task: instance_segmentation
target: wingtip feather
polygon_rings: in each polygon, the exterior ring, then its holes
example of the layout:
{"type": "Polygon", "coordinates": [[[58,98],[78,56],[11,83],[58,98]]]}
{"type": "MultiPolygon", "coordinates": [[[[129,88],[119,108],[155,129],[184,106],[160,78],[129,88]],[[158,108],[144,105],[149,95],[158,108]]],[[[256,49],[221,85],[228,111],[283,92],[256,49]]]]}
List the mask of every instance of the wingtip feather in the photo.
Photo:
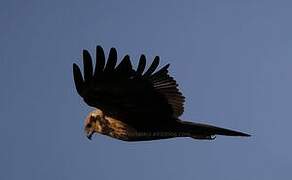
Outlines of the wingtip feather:
{"type": "Polygon", "coordinates": [[[90,53],[86,50],[84,48],[83,53],[83,57],[84,73],[84,80],[86,81],[90,81],[91,77],[92,79],[93,72],[92,59],[90,53]]]}
{"type": "Polygon", "coordinates": [[[104,51],[102,47],[98,45],[97,47],[96,45],[96,61],[94,73],[94,76],[97,77],[99,73],[103,71],[105,64],[105,58],[104,51]]]}
{"type": "Polygon", "coordinates": [[[149,68],[148,69],[144,74],[143,76],[147,77],[148,76],[153,75],[151,74],[155,71],[159,64],[160,60],[159,56],[156,56],[153,61],[149,68]]]}
{"type": "Polygon", "coordinates": [[[80,70],[80,69],[77,64],[73,63],[73,73],[74,81],[77,92],[81,95],[81,94],[83,87],[84,82],[81,71],[80,70]]]}
{"type": "Polygon", "coordinates": [[[107,62],[105,66],[104,72],[110,72],[114,70],[117,62],[117,52],[115,48],[111,48],[109,53],[107,62]]]}

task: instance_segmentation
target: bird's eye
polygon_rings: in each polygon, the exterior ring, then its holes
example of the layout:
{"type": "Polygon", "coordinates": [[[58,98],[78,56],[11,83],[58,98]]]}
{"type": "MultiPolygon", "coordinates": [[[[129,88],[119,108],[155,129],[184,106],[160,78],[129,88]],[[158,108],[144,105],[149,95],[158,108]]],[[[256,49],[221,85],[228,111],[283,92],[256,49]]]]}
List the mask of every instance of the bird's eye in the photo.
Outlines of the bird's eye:
{"type": "Polygon", "coordinates": [[[95,116],[91,115],[90,120],[90,122],[95,122],[97,117],[98,116],[95,116]]]}
{"type": "Polygon", "coordinates": [[[91,128],[93,126],[91,124],[87,124],[86,127],[87,128],[91,128]]]}

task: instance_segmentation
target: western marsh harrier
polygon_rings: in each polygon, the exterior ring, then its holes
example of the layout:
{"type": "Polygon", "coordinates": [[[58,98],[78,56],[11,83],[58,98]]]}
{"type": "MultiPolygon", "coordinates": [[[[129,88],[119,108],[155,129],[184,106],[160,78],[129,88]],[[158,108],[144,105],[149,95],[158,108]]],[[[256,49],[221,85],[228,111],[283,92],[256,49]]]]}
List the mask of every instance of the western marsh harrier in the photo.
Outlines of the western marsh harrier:
{"type": "Polygon", "coordinates": [[[90,140],[94,133],[98,133],[122,140],[127,141],[141,141],[162,139],[178,137],[190,137],[196,139],[214,139],[216,135],[235,136],[251,136],[245,133],[205,124],[183,121],[179,119],[184,110],[183,106],[185,99],[179,90],[176,81],[168,73],[169,64],[157,70],[159,63],[159,57],[156,56],[149,68],[145,71],[146,61],[145,55],[141,55],[137,69],[133,69],[131,63],[130,58],[127,54],[117,66],[117,53],[115,49],[111,47],[108,57],[107,62],[102,47],[97,46],[96,51],[96,61],[94,70],[91,56],[87,50],[83,51],[84,74],[83,76],[79,68],[74,62],[73,67],[73,72],[76,88],[78,93],[88,105],[94,107],[94,111],[90,112],[85,121],[85,133],[90,140]]]}

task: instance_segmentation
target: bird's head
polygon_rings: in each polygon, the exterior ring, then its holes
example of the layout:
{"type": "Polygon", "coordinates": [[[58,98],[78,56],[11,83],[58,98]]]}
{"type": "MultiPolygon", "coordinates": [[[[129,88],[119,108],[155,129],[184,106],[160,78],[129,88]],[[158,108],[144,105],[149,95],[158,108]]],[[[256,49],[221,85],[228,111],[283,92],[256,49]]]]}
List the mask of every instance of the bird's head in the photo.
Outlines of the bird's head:
{"type": "Polygon", "coordinates": [[[101,125],[100,123],[103,117],[102,112],[97,110],[90,112],[86,119],[85,118],[84,129],[85,133],[87,137],[87,138],[91,140],[93,134],[96,133],[101,133],[102,129],[101,125]]]}

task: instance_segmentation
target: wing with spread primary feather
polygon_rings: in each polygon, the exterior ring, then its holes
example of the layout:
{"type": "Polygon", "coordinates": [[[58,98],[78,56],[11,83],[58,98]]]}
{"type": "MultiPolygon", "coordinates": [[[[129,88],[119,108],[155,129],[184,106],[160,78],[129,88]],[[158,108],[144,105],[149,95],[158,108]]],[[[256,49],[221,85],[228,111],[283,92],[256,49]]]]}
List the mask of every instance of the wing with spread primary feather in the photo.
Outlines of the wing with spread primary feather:
{"type": "Polygon", "coordinates": [[[145,119],[149,119],[146,121],[167,121],[179,116],[183,113],[184,107],[183,109],[184,98],[177,88],[177,83],[168,73],[169,64],[157,70],[159,63],[159,56],[155,57],[149,68],[145,71],[146,63],[146,58],[143,54],[141,56],[136,70],[133,69],[128,55],[125,56],[120,63],[116,67],[117,61],[117,51],[113,48],[110,50],[107,62],[106,62],[103,49],[99,46],[96,47],[96,62],[94,70],[91,56],[87,50],[83,51],[83,66],[84,71],[83,76],[80,69],[77,64],[73,64],[73,70],[74,80],[77,91],[87,104],[100,109],[107,113],[121,117],[125,121],[142,121],[145,119]],[[157,118],[149,118],[154,116],[157,118]]]}

